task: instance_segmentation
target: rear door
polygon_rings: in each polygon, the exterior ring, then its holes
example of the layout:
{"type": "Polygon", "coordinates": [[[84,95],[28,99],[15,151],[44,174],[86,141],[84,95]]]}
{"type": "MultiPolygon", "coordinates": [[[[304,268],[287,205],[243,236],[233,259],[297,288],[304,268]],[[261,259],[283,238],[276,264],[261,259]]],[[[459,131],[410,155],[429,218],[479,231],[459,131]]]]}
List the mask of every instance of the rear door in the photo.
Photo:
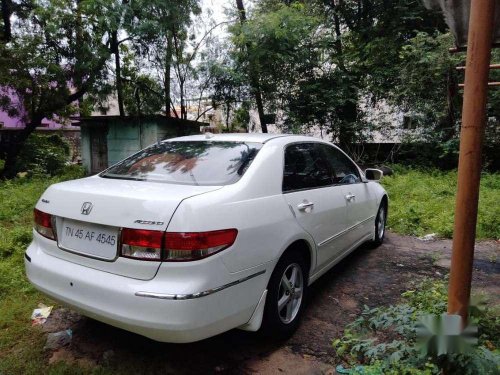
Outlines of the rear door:
{"type": "Polygon", "coordinates": [[[321,269],[329,263],[339,254],[345,250],[347,243],[342,235],[347,226],[346,215],[346,202],[341,186],[334,185],[328,162],[320,151],[316,142],[296,143],[287,146],[285,150],[285,160],[283,182],[283,191],[285,199],[293,212],[298,222],[313,238],[317,246],[317,268],[321,269]]]}
{"type": "Polygon", "coordinates": [[[350,247],[358,243],[368,235],[374,232],[374,218],[376,207],[376,200],[374,195],[370,193],[368,184],[362,182],[359,170],[356,166],[343,152],[336,148],[326,144],[322,144],[321,147],[327,156],[334,178],[334,182],[342,191],[347,207],[347,231],[345,235],[350,247]]]}

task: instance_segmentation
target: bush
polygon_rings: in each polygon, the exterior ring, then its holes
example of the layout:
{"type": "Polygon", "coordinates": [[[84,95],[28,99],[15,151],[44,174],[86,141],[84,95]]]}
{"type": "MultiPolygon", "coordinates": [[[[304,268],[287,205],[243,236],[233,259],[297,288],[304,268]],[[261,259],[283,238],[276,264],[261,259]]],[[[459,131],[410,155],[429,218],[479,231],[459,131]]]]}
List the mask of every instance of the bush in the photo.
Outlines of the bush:
{"type": "Polygon", "coordinates": [[[0,259],[5,258],[11,255],[17,251],[24,251],[32,240],[31,228],[19,227],[20,228],[15,228],[10,231],[3,231],[0,234],[0,259]]]}
{"type": "Polygon", "coordinates": [[[82,178],[85,176],[86,172],[84,167],[79,165],[73,164],[69,164],[71,165],[66,165],[62,168],[60,172],[56,177],[57,180],[64,181],[82,178]]]}
{"type": "Polygon", "coordinates": [[[17,172],[28,172],[29,175],[46,175],[53,176],[59,174],[67,163],[69,159],[70,152],[70,148],[66,141],[61,136],[54,134],[48,136],[32,133],[25,143],[17,159],[16,168],[17,172]]]}
{"type": "Polygon", "coordinates": [[[490,309],[475,309],[475,314],[470,316],[470,322],[478,326],[480,335],[477,346],[469,352],[444,354],[438,356],[417,346],[417,323],[422,316],[431,314],[437,317],[446,311],[447,286],[444,281],[427,279],[403,294],[403,303],[394,306],[373,308],[366,307],[359,318],[346,327],[343,337],[336,339],[333,343],[338,359],[346,362],[351,366],[361,363],[365,366],[355,367],[353,374],[438,374],[443,372],[450,374],[496,374],[500,363],[500,356],[497,349],[499,342],[498,314],[490,309]]]}
{"type": "MultiPolygon", "coordinates": [[[[382,184],[388,192],[389,198],[389,205],[388,228],[402,234],[420,236],[431,233],[435,233],[444,238],[451,238],[453,233],[456,186],[457,176],[456,171],[445,172],[434,169],[412,169],[397,165],[393,167],[394,175],[382,178],[382,184]]],[[[482,173],[477,228],[477,239],[491,238],[496,239],[500,238],[500,207],[497,203],[500,189],[500,173],[482,173]]]]}

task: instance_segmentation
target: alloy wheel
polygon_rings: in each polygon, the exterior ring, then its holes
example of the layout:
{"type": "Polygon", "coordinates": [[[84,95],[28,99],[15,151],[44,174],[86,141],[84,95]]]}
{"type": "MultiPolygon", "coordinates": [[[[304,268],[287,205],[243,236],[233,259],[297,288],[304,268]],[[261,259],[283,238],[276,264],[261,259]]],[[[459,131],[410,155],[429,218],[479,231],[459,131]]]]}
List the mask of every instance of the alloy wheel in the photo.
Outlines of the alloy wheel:
{"type": "Polygon", "coordinates": [[[383,238],[385,230],[385,209],[382,205],[382,207],[380,207],[378,215],[377,222],[378,227],[377,228],[378,238],[381,239],[383,238]]]}
{"type": "Polygon", "coordinates": [[[300,309],[302,301],[304,288],[304,280],[301,267],[296,262],[288,266],[283,273],[279,287],[278,296],[278,301],[277,305],[278,309],[278,315],[283,323],[288,324],[294,320],[300,309]]]}

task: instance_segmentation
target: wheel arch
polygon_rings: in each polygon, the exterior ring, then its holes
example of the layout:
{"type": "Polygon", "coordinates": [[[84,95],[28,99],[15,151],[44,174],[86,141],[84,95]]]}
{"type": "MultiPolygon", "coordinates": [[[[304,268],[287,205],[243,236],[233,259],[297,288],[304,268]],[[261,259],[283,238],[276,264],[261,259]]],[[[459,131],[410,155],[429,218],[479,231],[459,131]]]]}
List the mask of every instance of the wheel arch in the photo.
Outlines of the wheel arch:
{"type": "Polygon", "coordinates": [[[312,239],[304,237],[293,238],[289,242],[284,248],[279,255],[278,260],[282,258],[285,254],[292,251],[296,251],[303,255],[308,267],[308,272],[307,276],[308,280],[315,266],[316,262],[316,254],[314,242],[313,243],[312,239]]]}
{"type": "Polygon", "coordinates": [[[384,193],[381,199],[379,206],[383,204],[385,205],[386,213],[386,217],[387,217],[389,209],[389,206],[388,197],[387,193],[384,193]]]}

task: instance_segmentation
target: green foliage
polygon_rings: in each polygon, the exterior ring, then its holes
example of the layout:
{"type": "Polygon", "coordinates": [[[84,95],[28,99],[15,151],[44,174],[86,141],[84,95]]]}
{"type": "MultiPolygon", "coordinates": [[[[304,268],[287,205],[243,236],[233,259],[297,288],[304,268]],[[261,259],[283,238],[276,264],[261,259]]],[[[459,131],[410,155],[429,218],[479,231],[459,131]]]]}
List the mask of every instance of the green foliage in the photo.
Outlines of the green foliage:
{"type": "Polygon", "coordinates": [[[16,20],[10,42],[0,41],[0,110],[19,117],[25,125],[26,130],[13,136],[7,146],[0,151],[5,160],[5,166],[2,172],[2,177],[12,178],[16,174],[15,167],[17,156],[28,136],[46,118],[63,123],[79,109],[73,104],[86,93],[98,89],[99,84],[105,81],[107,77],[106,61],[110,55],[108,44],[109,36],[107,28],[116,14],[113,10],[113,5],[99,0],[85,1],[61,0],[27,1],[24,7],[9,6],[14,13],[10,18],[16,20]]]}
{"type": "MultiPolygon", "coordinates": [[[[431,233],[435,233],[442,237],[451,238],[453,231],[453,220],[455,200],[457,175],[455,171],[443,172],[433,169],[412,169],[396,166],[394,176],[384,176],[382,184],[388,192],[390,201],[388,227],[399,233],[420,236],[431,233]]],[[[480,239],[489,238],[500,239],[500,207],[497,203],[500,190],[500,175],[496,173],[482,173],[479,204],[477,230],[476,236],[480,239]]]]}
{"type": "Polygon", "coordinates": [[[431,279],[426,279],[414,286],[415,288],[407,291],[402,294],[404,302],[414,310],[414,312],[424,312],[435,315],[437,316],[446,312],[448,291],[447,286],[444,282],[431,279]]]}
{"type": "Polygon", "coordinates": [[[144,115],[170,112],[171,103],[180,104],[183,109],[178,115],[186,119],[187,113],[184,109],[187,92],[187,85],[196,82],[196,69],[194,65],[195,58],[199,53],[195,34],[200,30],[189,29],[193,22],[202,21],[201,17],[196,19],[202,13],[198,0],[154,0],[152,1],[143,1],[125,2],[128,12],[124,18],[124,29],[131,39],[127,44],[119,44],[124,63],[122,76],[124,103],[127,114],[134,115],[144,115]]]}
{"type": "Polygon", "coordinates": [[[43,191],[51,184],[65,180],[83,177],[84,171],[80,166],[67,166],[62,169],[61,175],[49,179],[38,176],[31,178],[20,178],[0,182],[0,223],[0,299],[11,292],[33,292],[32,288],[25,278],[24,273],[24,263],[23,259],[24,253],[32,238],[32,222],[33,208],[43,191]]]}
{"type": "MultiPolygon", "coordinates": [[[[75,110],[68,101],[71,89],[68,84],[71,80],[77,87],[85,81],[88,89],[93,88],[95,83],[104,76],[104,61],[110,54],[106,44],[106,33],[115,13],[112,5],[98,1],[77,2],[70,0],[51,0],[43,2],[31,2],[22,13],[17,14],[16,28],[10,43],[0,43],[0,80],[3,88],[8,88],[19,97],[27,112],[26,117],[27,122],[45,117],[52,118],[55,114],[64,119],[75,110]],[[81,18],[85,18],[86,27],[82,27],[81,18]]],[[[23,112],[15,102],[9,100],[9,91],[0,92],[2,110],[18,112],[19,115],[23,112]]]]}
{"type": "Polygon", "coordinates": [[[449,109],[456,118],[458,103],[458,98],[454,94],[453,102],[448,104],[453,108],[448,108],[447,97],[448,88],[456,94],[458,90],[458,77],[455,68],[461,61],[459,56],[449,53],[448,49],[453,43],[453,37],[448,33],[442,33],[436,32],[432,33],[420,32],[401,48],[399,58],[400,70],[397,78],[398,82],[392,93],[392,98],[405,112],[409,112],[413,116],[412,120],[418,122],[421,129],[425,125],[440,123],[449,113],[449,109]],[[430,92],[429,87],[437,87],[430,92]]]}
{"type": "Polygon", "coordinates": [[[233,26],[233,41],[237,48],[243,51],[243,55],[237,55],[242,65],[248,64],[258,67],[261,87],[265,94],[271,101],[289,94],[288,90],[297,78],[293,76],[298,73],[297,69],[304,68],[308,64],[307,69],[313,68],[315,63],[319,63],[317,54],[312,43],[315,41],[314,34],[319,24],[319,19],[310,13],[303,4],[294,3],[290,6],[281,4],[270,10],[266,8],[260,9],[255,16],[242,25],[233,26]]]}
{"type": "Polygon", "coordinates": [[[255,75],[259,76],[258,86],[263,95],[267,112],[283,111],[282,124],[286,131],[295,133],[306,132],[314,125],[344,147],[370,139],[373,130],[392,131],[391,121],[368,121],[367,115],[372,105],[389,103],[402,108],[402,103],[411,103],[418,99],[412,114],[418,117],[426,117],[427,122],[416,123],[418,130],[435,128],[447,111],[446,95],[439,97],[449,87],[446,78],[452,64],[445,44],[450,42],[450,35],[444,34],[445,26],[441,15],[427,10],[417,1],[395,0],[364,0],[356,2],[334,2],[319,0],[307,2],[271,0],[260,0],[244,25],[235,25],[230,29],[234,48],[231,52],[237,67],[246,74],[246,84],[255,88],[255,75]],[[419,47],[424,47],[423,58],[415,62],[416,70],[411,65],[419,47]],[[432,118],[427,107],[440,107],[432,118]],[[426,82],[412,79],[422,73],[426,82]],[[430,67],[432,74],[421,72],[430,67]],[[425,115],[421,113],[422,107],[426,109],[425,115]],[[424,44],[424,35],[429,35],[424,44]]]}
{"type": "Polygon", "coordinates": [[[248,92],[245,86],[245,79],[243,73],[234,66],[230,60],[226,59],[220,61],[208,61],[207,68],[211,77],[211,89],[213,90],[212,99],[213,108],[221,108],[226,116],[226,127],[229,127],[229,122],[231,111],[233,112],[234,118],[231,128],[246,128],[250,119],[249,111],[250,107],[248,100],[246,100],[248,96],[248,92]],[[238,102],[243,104],[236,108],[238,102]]]}
{"type": "MultiPolygon", "coordinates": [[[[63,168],[59,176],[49,178],[37,176],[32,178],[17,178],[0,182],[0,321],[0,374],[25,374],[46,373],[46,358],[43,348],[46,338],[44,333],[39,328],[30,326],[29,319],[32,310],[41,302],[48,305],[54,305],[52,301],[36,292],[26,278],[24,270],[24,253],[32,238],[32,228],[33,208],[44,190],[51,184],[65,180],[83,177],[85,171],[79,166],[71,165],[63,168]]],[[[55,371],[61,367],[59,364],[55,371]]],[[[68,371],[65,373],[76,373],[68,371]]]]}
{"type": "Polygon", "coordinates": [[[143,74],[137,66],[135,59],[135,55],[124,45],[121,46],[123,63],[122,70],[122,77],[124,81],[123,89],[123,93],[125,110],[127,115],[140,116],[158,114],[162,112],[162,107],[165,105],[161,86],[157,81],[147,74],[143,74]]]}
{"type": "Polygon", "coordinates": [[[437,374],[444,370],[448,373],[473,374],[495,374],[500,364],[500,355],[496,347],[498,343],[498,328],[492,331],[488,330],[498,322],[498,314],[487,309],[472,317],[471,322],[478,325],[481,333],[478,347],[465,354],[451,354],[434,357],[419,348],[416,344],[416,324],[420,316],[433,314],[438,316],[446,311],[447,284],[443,281],[426,279],[415,285],[414,289],[403,293],[403,300],[401,304],[393,306],[373,308],[365,307],[359,318],[347,326],[343,336],[333,341],[337,357],[351,365],[361,363],[365,365],[360,368],[354,368],[353,374],[437,374]]]}
{"type": "Polygon", "coordinates": [[[48,136],[33,133],[26,141],[17,159],[16,168],[18,172],[27,172],[31,175],[48,175],[53,176],[60,173],[69,160],[70,150],[69,146],[65,140],[60,136],[55,134],[48,136]]]}
{"type": "Polygon", "coordinates": [[[31,230],[24,228],[17,228],[8,233],[5,231],[0,234],[0,259],[9,257],[14,253],[24,250],[28,246],[32,239],[31,234],[31,230]]]}
{"type": "Polygon", "coordinates": [[[234,116],[232,124],[231,123],[232,128],[237,129],[247,129],[250,119],[249,108],[250,110],[250,104],[248,101],[244,101],[241,106],[234,111],[234,116]]]}
{"type": "MultiPolygon", "coordinates": [[[[19,4],[7,5],[1,9],[10,13],[2,18],[15,20],[9,40],[0,39],[0,110],[20,118],[28,130],[13,137],[9,145],[0,151],[0,157],[5,159],[6,165],[2,172],[3,176],[10,178],[15,176],[14,168],[17,155],[29,134],[46,118],[63,122],[77,112],[88,115],[96,106],[96,102],[107,102],[114,89],[107,63],[113,54],[119,58],[121,49],[127,49],[126,42],[143,60],[155,60],[152,66],[146,67],[145,71],[160,70],[160,76],[172,66],[172,53],[167,60],[165,54],[165,41],[167,37],[175,39],[177,71],[185,83],[187,71],[191,72],[190,63],[195,53],[186,42],[191,39],[187,32],[187,27],[191,22],[191,16],[200,12],[197,0],[142,1],[64,0],[49,0],[45,1],[23,1],[19,4]],[[82,98],[81,112],[74,103],[82,98]]],[[[170,95],[170,77],[161,80],[168,89],[160,90],[159,80],[141,72],[125,60],[124,77],[115,69],[118,84],[126,82],[124,93],[130,114],[144,114],[155,113],[165,105],[168,112],[170,104],[165,91],[170,95]]],[[[181,95],[185,94],[185,88],[181,87],[181,95]]],[[[10,0],[2,3],[10,4],[10,0]]]]}
{"type": "Polygon", "coordinates": [[[430,363],[426,363],[424,369],[416,368],[400,362],[395,362],[388,366],[382,361],[375,361],[372,365],[363,366],[358,369],[354,369],[351,375],[431,375],[437,373],[437,368],[434,364],[430,363]]]}

